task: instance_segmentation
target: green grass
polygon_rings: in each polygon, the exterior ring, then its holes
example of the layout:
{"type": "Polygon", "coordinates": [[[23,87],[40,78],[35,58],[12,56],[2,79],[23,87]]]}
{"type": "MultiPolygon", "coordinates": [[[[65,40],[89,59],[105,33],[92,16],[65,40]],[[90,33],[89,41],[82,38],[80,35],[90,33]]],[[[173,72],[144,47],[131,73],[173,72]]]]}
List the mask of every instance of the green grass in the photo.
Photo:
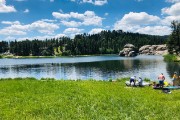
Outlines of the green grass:
{"type": "Polygon", "coordinates": [[[172,61],[176,62],[180,62],[180,60],[178,60],[178,56],[170,54],[165,55],[163,56],[165,61],[169,61],[168,62],[172,61]]]}
{"type": "Polygon", "coordinates": [[[163,93],[159,90],[154,90],[150,87],[146,87],[140,88],[138,87],[134,88],[125,86],[124,81],[127,79],[119,80],[116,82],[96,81],[92,80],[86,81],[57,80],[36,80],[32,78],[19,78],[15,79],[0,79],[0,120],[25,120],[23,119],[32,120],[60,120],[58,119],[67,120],[92,120],[90,119],[99,120],[162,120],[179,120],[180,116],[179,112],[180,110],[180,91],[174,90],[171,94],[167,94],[163,93]]]}

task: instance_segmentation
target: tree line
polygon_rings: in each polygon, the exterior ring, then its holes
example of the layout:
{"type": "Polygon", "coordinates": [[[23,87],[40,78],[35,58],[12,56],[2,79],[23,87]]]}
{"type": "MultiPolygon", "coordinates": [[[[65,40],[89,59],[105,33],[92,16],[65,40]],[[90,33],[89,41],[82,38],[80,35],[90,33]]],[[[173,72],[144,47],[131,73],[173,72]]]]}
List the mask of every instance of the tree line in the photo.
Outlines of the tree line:
{"type": "Polygon", "coordinates": [[[171,24],[172,33],[170,35],[167,42],[168,50],[170,54],[175,54],[180,56],[180,22],[176,21],[173,21],[171,24]]]}
{"type": "Polygon", "coordinates": [[[141,34],[137,33],[125,32],[121,30],[113,31],[108,30],[104,30],[97,34],[88,34],[84,33],[84,34],[77,35],[72,39],[68,37],[63,37],[50,39],[42,40],[34,39],[36,40],[28,40],[28,39],[21,41],[8,41],[10,42],[5,41],[1,41],[0,44],[0,53],[3,53],[8,51],[14,55],[19,56],[31,56],[29,55],[36,56],[50,56],[55,55],[59,56],[64,55],[62,56],[69,55],[82,55],[103,54],[115,54],[119,53],[119,51],[123,49],[124,45],[129,43],[134,45],[138,48],[139,48],[144,45],[154,45],[165,44],[168,36],[160,36],[141,34]]]}

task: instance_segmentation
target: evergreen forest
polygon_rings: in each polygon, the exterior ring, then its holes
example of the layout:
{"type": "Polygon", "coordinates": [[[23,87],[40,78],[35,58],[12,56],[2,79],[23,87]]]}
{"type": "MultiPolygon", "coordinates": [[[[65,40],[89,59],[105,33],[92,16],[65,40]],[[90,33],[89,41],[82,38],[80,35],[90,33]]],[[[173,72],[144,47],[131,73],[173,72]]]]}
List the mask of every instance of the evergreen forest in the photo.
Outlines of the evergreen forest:
{"type": "Polygon", "coordinates": [[[0,43],[0,54],[7,52],[12,54],[16,56],[54,56],[54,55],[58,56],[79,55],[84,55],[105,54],[118,54],[120,50],[122,50],[124,46],[124,45],[129,43],[134,45],[138,48],[137,49],[144,45],[154,45],[165,44],[167,41],[168,36],[160,36],[141,34],[137,33],[125,32],[121,30],[113,31],[108,30],[106,31],[101,31],[100,33],[96,34],[88,34],[84,33],[84,34],[77,35],[72,39],[68,37],[63,37],[50,39],[40,40],[39,39],[29,40],[28,39],[20,41],[15,40],[13,41],[3,41],[3,39],[0,43]]]}

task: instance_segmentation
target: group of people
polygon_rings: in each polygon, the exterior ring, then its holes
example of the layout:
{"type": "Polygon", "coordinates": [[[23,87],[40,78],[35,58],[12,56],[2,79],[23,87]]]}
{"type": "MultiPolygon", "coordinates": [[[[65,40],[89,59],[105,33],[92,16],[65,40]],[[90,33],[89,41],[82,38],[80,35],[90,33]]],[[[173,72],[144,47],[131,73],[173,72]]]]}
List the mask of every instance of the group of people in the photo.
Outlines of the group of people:
{"type": "MultiPolygon", "coordinates": [[[[155,81],[153,84],[153,86],[159,85],[157,86],[163,88],[164,86],[165,85],[169,83],[165,82],[165,77],[162,72],[158,77],[159,82],[157,85],[155,81]]],[[[143,80],[140,76],[137,80],[136,77],[137,76],[134,76],[130,77],[130,85],[132,85],[132,82],[135,87],[137,82],[138,80],[138,85],[141,86],[143,86],[143,80]]],[[[179,77],[175,71],[172,77],[172,85],[175,86],[175,81],[178,79],[180,79],[180,75],[179,77]]]]}
{"type": "MultiPolygon", "coordinates": [[[[135,86],[136,84],[136,80],[137,82],[136,77],[137,76],[134,76],[130,77],[130,86],[133,81],[133,85],[135,86]]],[[[140,76],[138,80],[138,85],[141,86],[143,86],[143,80],[140,76]]]]}
{"type": "MultiPolygon", "coordinates": [[[[165,82],[165,77],[162,72],[158,77],[159,83],[159,87],[162,87],[163,88],[165,83],[164,80],[165,82]]],[[[175,81],[179,78],[180,79],[180,76],[178,77],[177,73],[175,71],[172,78],[172,85],[175,86],[175,81]]]]}

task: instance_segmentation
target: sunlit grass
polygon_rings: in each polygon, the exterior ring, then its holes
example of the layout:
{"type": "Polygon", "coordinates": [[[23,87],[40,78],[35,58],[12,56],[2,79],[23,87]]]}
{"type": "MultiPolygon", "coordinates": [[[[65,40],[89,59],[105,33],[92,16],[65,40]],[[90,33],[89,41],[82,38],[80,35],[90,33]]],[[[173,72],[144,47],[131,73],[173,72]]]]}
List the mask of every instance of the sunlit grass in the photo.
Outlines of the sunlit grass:
{"type": "Polygon", "coordinates": [[[164,59],[165,61],[169,61],[180,62],[179,57],[177,55],[167,54],[168,55],[164,55],[164,59]]]}
{"type": "Polygon", "coordinates": [[[17,119],[17,120],[24,119],[30,120],[35,119],[46,119],[50,120],[57,119],[61,119],[65,120],[72,119],[82,119],[89,120],[87,119],[106,120],[129,119],[136,120],[147,119],[154,120],[158,119],[174,120],[178,120],[180,117],[179,110],[180,112],[180,91],[176,90],[169,94],[162,93],[160,90],[154,90],[150,87],[141,87],[143,88],[136,87],[134,88],[125,86],[124,82],[127,78],[123,80],[118,80],[118,82],[100,81],[91,80],[85,81],[77,80],[79,81],[61,80],[36,80],[32,78],[28,78],[24,79],[20,78],[8,80],[2,79],[0,81],[0,119],[10,119],[8,120],[17,119]]]}

